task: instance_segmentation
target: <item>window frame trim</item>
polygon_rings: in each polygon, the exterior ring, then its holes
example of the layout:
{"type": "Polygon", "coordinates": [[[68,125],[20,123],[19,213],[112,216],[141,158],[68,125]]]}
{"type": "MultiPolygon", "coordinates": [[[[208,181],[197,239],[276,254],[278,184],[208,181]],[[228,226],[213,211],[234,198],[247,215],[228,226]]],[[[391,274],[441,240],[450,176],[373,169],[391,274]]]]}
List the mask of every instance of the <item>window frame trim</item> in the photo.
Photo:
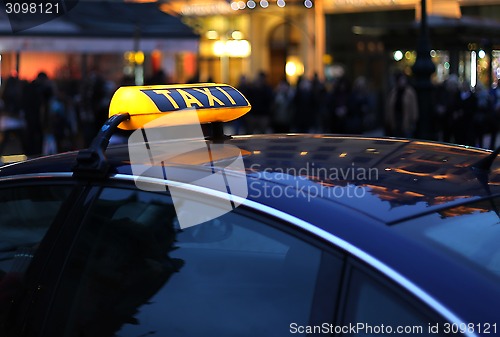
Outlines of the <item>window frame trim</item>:
{"type": "Polygon", "coordinates": [[[41,178],[45,179],[48,178],[58,179],[59,178],[68,179],[75,184],[79,182],[73,178],[73,174],[70,172],[47,172],[45,173],[32,173],[16,175],[12,175],[0,177],[0,183],[6,183],[18,181],[34,179],[41,178]]]}

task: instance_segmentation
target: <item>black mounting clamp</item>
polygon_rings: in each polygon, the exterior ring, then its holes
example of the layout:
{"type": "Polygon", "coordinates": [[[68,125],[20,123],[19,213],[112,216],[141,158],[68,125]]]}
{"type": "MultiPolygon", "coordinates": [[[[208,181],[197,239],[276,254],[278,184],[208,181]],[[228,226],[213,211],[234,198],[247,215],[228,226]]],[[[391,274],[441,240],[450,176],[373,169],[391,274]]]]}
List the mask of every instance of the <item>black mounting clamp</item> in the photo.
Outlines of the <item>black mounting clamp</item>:
{"type": "Polygon", "coordinates": [[[130,119],[130,115],[127,113],[115,114],[107,120],[93,140],[89,148],[85,149],[79,151],[76,160],[76,164],[73,168],[73,176],[77,178],[105,178],[109,170],[109,163],[105,154],[107,148],[111,137],[115,132],[119,124],[130,119]]]}

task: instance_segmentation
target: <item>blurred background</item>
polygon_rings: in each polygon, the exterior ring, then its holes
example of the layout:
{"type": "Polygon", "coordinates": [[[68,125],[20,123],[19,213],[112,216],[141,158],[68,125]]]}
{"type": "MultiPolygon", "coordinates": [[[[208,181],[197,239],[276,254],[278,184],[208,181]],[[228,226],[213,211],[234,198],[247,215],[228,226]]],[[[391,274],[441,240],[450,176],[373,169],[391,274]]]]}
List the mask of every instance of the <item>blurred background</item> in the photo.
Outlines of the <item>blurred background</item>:
{"type": "Polygon", "coordinates": [[[28,14],[16,16],[16,21],[3,10],[0,14],[0,56],[1,132],[0,153],[50,154],[86,146],[106,117],[109,101],[116,88],[122,85],[210,82],[228,83],[238,88],[248,97],[254,108],[251,116],[228,126],[231,133],[283,132],[325,132],[414,137],[492,148],[496,146],[500,104],[497,108],[497,84],[500,77],[500,0],[190,0],[52,1],[62,15],[43,24],[28,14]],[[416,102],[409,102],[402,87],[408,87],[416,102]]]}

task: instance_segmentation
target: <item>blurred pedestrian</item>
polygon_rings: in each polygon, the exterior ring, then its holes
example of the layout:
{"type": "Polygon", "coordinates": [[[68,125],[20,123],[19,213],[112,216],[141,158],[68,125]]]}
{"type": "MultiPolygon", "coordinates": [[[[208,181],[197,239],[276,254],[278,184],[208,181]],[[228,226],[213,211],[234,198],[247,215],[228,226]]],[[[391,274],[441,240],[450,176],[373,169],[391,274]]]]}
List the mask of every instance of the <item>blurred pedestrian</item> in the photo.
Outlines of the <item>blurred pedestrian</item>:
{"type": "Polygon", "coordinates": [[[483,141],[484,135],[488,132],[489,128],[489,124],[493,122],[492,115],[493,109],[491,96],[482,83],[478,83],[476,87],[477,109],[476,113],[473,118],[473,128],[475,131],[474,138],[474,146],[484,147],[483,141]]]}
{"type": "Polygon", "coordinates": [[[338,79],[334,87],[330,102],[330,106],[332,110],[332,123],[333,121],[332,129],[334,133],[345,133],[348,131],[347,122],[348,104],[351,93],[351,86],[347,78],[344,76],[338,79]]]}
{"type": "Polygon", "coordinates": [[[252,112],[248,115],[247,122],[248,132],[249,134],[260,133],[265,133],[270,131],[271,114],[271,110],[274,98],[272,88],[267,81],[267,76],[262,70],[258,75],[253,88],[253,95],[251,96],[252,112]]]}
{"type": "Polygon", "coordinates": [[[119,82],[119,86],[136,86],[135,77],[131,75],[123,75],[119,82]]]}
{"type": "Polygon", "coordinates": [[[333,119],[332,112],[333,98],[333,94],[335,86],[335,82],[332,78],[324,82],[325,91],[324,104],[324,108],[320,116],[320,121],[321,125],[320,132],[327,133],[332,133],[333,119]]]}
{"type": "Polygon", "coordinates": [[[460,95],[460,108],[455,113],[452,126],[452,134],[455,143],[466,145],[475,146],[475,135],[476,131],[474,127],[473,121],[477,111],[477,99],[475,94],[467,83],[463,82],[461,86],[460,95]]]}
{"type": "Polygon", "coordinates": [[[293,126],[294,130],[301,133],[305,133],[309,132],[312,125],[313,124],[312,119],[313,114],[311,110],[313,105],[313,96],[311,83],[306,77],[300,76],[297,81],[293,98],[293,109],[294,107],[293,116],[293,126]]]}
{"type": "Polygon", "coordinates": [[[156,71],[155,70],[154,74],[145,81],[145,85],[161,85],[168,84],[169,82],[167,74],[165,73],[163,69],[160,69],[156,71]]]}
{"type": "Polygon", "coordinates": [[[327,109],[325,102],[326,102],[326,88],[324,83],[320,79],[318,74],[315,72],[311,81],[311,88],[312,100],[310,110],[310,115],[311,125],[314,130],[312,131],[317,132],[323,128],[322,123],[322,118],[325,114],[327,109]]]}
{"type": "Polygon", "coordinates": [[[389,94],[387,102],[386,117],[386,131],[389,136],[401,137],[405,137],[409,138],[414,137],[418,118],[418,105],[416,91],[411,87],[405,74],[399,72],[395,77],[395,85],[389,94]]]}
{"type": "Polygon", "coordinates": [[[500,79],[498,79],[496,86],[492,89],[490,93],[492,108],[492,112],[489,125],[488,132],[491,134],[489,148],[494,149],[496,148],[496,144],[497,134],[499,129],[500,117],[500,79]]]}
{"type": "MultiPolygon", "coordinates": [[[[252,83],[248,81],[247,75],[241,75],[239,79],[239,84],[238,82],[237,88],[243,95],[252,105],[253,99],[253,88],[252,83]]],[[[231,122],[234,129],[234,134],[238,134],[243,131],[241,129],[248,133],[248,118],[250,114],[247,114],[231,122]]]]}
{"type": "Polygon", "coordinates": [[[286,79],[283,79],[276,88],[274,97],[272,127],[274,132],[281,133],[286,133],[290,132],[292,115],[291,102],[293,97],[293,93],[289,84],[286,79]]]}
{"type": "Polygon", "coordinates": [[[186,83],[187,84],[193,84],[200,83],[200,74],[198,72],[194,73],[190,78],[189,77],[186,83]]]}
{"type": "Polygon", "coordinates": [[[444,115],[444,121],[442,127],[443,142],[450,142],[455,141],[453,131],[456,119],[460,116],[462,107],[462,101],[460,93],[460,84],[457,75],[453,74],[445,81],[445,90],[443,94],[442,101],[445,110],[444,115]]]}
{"type": "Polygon", "coordinates": [[[24,141],[24,148],[27,155],[39,155],[43,153],[44,131],[48,128],[50,105],[50,101],[55,93],[55,86],[50,80],[45,72],[40,72],[37,76],[35,80],[28,84],[23,92],[23,108],[26,125],[24,141]]]}
{"type": "Polygon", "coordinates": [[[239,79],[239,82],[237,86],[238,90],[246,97],[251,97],[252,84],[249,82],[246,75],[241,75],[239,79]]]}
{"type": "Polygon", "coordinates": [[[103,103],[106,96],[106,84],[104,79],[97,68],[93,68],[84,79],[82,84],[81,93],[80,121],[83,130],[84,146],[87,148],[98,131],[107,119],[108,115],[105,104],[103,103]]]}
{"type": "Polygon", "coordinates": [[[444,135],[445,130],[449,130],[448,121],[447,108],[448,96],[447,83],[447,79],[441,83],[436,85],[433,91],[433,103],[434,108],[433,115],[434,129],[436,134],[435,136],[437,140],[442,141],[449,141],[449,135],[444,135]]]}
{"type": "Polygon", "coordinates": [[[6,146],[10,141],[13,135],[21,141],[23,140],[23,130],[25,126],[25,122],[20,115],[22,103],[23,82],[19,79],[15,70],[13,70],[8,78],[4,82],[0,90],[0,130],[1,134],[0,143],[0,154],[2,154],[6,146]]]}
{"type": "Polygon", "coordinates": [[[366,77],[360,76],[354,81],[353,88],[348,100],[348,110],[346,124],[346,132],[353,134],[359,134],[363,133],[364,129],[363,124],[366,116],[368,115],[370,106],[370,101],[368,91],[366,77]]]}
{"type": "Polygon", "coordinates": [[[49,137],[53,137],[53,139],[46,142],[44,142],[44,150],[43,152],[45,155],[60,152],[68,149],[68,145],[64,143],[71,137],[72,132],[71,128],[69,112],[69,100],[64,91],[58,91],[56,95],[51,99],[49,107],[49,125],[46,137],[48,141],[49,137]]]}
{"type": "Polygon", "coordinates": [[[2,91],[1,98],[4,104],[4,110],[12,116],[17,117],[21,108],[22,90],[22,82],[18,77],[17,73],[14,69],[6,80],[3,86],[2,91]]]}

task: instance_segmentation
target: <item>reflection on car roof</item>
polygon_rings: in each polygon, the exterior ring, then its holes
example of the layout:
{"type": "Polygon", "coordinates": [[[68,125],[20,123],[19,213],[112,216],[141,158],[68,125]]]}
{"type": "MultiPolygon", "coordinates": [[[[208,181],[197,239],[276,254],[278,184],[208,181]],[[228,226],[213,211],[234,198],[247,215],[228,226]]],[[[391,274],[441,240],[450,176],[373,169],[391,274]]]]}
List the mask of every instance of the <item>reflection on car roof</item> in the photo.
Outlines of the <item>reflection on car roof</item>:
{"type": "MultiPolygon", "coordinates": [[[[226,142],[241,149],[248,176],[275,184],[297,188],[304,186],[319,186],[325,190],[318,197],[348,206],[360,212],[369,212],[371,216],[390,224],[425,213],[476,200],[500,193],[500,163],[496,163],[491,170],[488,188],[480,183],[469,166],[486,155],[488,151],[454,145],[402,139],[322,135],[290,135],[235,136],[226,142]],[[327,193],[328,189],[350,188],[362,189],[364,198],[353,198],[337,193],[327,193]]],[[[75,159],[75,153],[68,153],[6,166],[0,169],[0,177],[23,174],[31,174],[51,172],[70,172],[75,159]]],[[[108,149],[108,156],[114,172],[131,175],[127,146],[115,146],[108,149]]],[[[193,169],[203,168],[203,163],[196,160],[196,154],[192,153],[182,158],[182,165],[191,164],[193,169]]],[[[469,212],[468,207],[454,208],[454,212],[469,212]]],[[[227,153],[220,153],[219,160],[232,156],[227,153]]]]}

